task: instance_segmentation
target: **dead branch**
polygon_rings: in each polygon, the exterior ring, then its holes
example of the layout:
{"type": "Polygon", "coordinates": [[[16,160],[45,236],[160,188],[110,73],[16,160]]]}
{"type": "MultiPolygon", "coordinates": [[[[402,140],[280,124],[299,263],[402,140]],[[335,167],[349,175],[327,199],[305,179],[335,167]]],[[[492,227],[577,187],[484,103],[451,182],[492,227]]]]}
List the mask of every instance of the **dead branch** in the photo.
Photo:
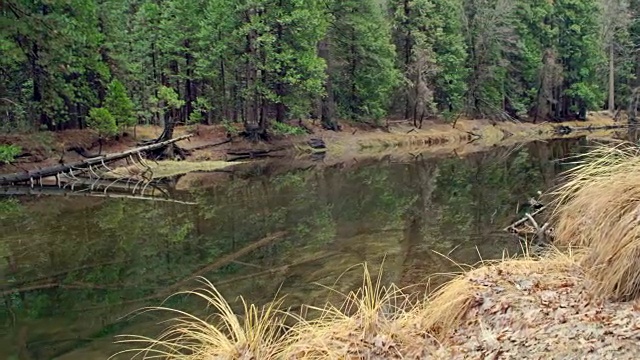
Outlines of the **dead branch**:
{"type": "MultiPolygon", "coordinates": [[[[61,271],[42,277],[28,279],[24,280],[11,284],[11,288],[12,287],[22,286],[31,283],[48,281],[49,282],[54,282],[53,279],[67,275],[74,272],[92,269],[103,266],[107,266],[117,264],[119,264],[131,261],[132,260],[123,259],[125,260],[112,260],[106,261],[80,266],[74,268],[61,271]]],[[[4,290],[9,288],[9,286],[0,287],[0,290],[4,290]]]]}
{"type": "Polygon", "coordinates": [[[335,255],[331,253],[329,254],[325,254],[321,256],[309,259],[304,260],[290,264],[288,264],[273,268],[269,269],[256,273],[244,275],[230,279],[225,280],[217,282],[214,282],[215,286],[228,285],[226,284],[234,283],[267,275],[285,272],[292,268],[311,262],[321,260],[329,257],[335,255]]]}
{"type": "Polygon", "coordinates": [[[40,290],[55,288],[66,289],[66,290],[75,289],[80,289],[84,290],[88,289],[95,290],[104,290],[113,289],[113,287],[106,286],[93,284],[81,283],[75,283],[67,284],[59,283],[53,282],[55,283],[46,283],[38,284],[27,286],[20,288],[14,288],[6,290],[0,291],[0,296],[4,296],[16,293],[22,293],[40,290]]]}
{"type": "Polygon", "coordinates": [[[282,231],[270,235],[256,242],[250,244],[236,252],[229,254],[206,266],[194,272],[186,278],[163,290],[163,293],[171,293],[182,287],[187,282],[197,277],[201,277],[207,273],[219,268],[225,266],[239,258],[256,250],[272,243],[282,238],[287,232],[282,231]]]}
{"type": "Polygon", "coordinates": [[[540,227],[536,221],[531,214],[527,213],[525,213],[525,217],[529,218],[528,219],[532,224],[537,231],[541,230],[540,229],[540,227]]]}
{"type": "Polygon", "coordinates": [[[104,164],[126,158],[132,155],[159,149],[179,141],[190,137],[193,135],[185,135],[176,138],[157,143],[135,148],[119,153],[109,154],[84,160],[70,164],[63,164],[46,168],[28,171],[23,173],[17,173],[2,175],[0,177],[0,185],[10,185],[20,183],[29,182],[34,183],[44,178],[71,172],[75,170],[83,170],[90,169],[92,166],[104,164]]]}
{"type": "Polygon", "coordinates": [[[543,206],[532,213],[530,214],[527,213],[528,216],[526,216],[515,222],[504,229],[504,231],[509,231],[518,227],[525,223],[529,220],[529,217],[533,217],[539,214],[546,209],[546,206],[543,206]]]}
{"type": "Polygon", "coordinates": [[[229,139],[216,143],[211,144],[207,144],[194,147],[187,149],[190,151],[200,150],[212,147],[214,147],[218,146],[232,142],[232,140],[230,137],[229,139]]]}

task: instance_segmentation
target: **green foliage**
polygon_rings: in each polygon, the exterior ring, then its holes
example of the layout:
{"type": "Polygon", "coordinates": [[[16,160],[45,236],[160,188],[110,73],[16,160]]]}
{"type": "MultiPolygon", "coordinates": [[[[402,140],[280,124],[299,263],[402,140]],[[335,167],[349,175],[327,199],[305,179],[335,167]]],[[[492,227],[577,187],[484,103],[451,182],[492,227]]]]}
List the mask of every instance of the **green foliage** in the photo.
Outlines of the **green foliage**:
{"type": "Polygon", "coordinates": [[[293,126],[286,123],[279,122],[275,122],[277,123],[272,124],[272,131],[274,134],[281,135],[302,135],[306,134],[306,131],[302,128],[298,126],[293,126]]]}
{"type": "Polygon", "coordinates": [[[464,109],[469,115],[503,117],[505,112],[519,117],[538,109],[547,117],[567,118],[578,108],[601,108],[608,75],[605,56],[614,43],[615,89],[620,106],[639,83],[638,48],[640,41],[638,0],[615,2],[617,11],[600,0],[467,0],[306,0],[217,0],[115,0],[111,1],[77,0],[70,6],[68,1],[15,0],[0,9],[0,49],[1,53],[0,112],[4,115],[0,131],[13,132],[37,129],[57,130],[82,127],[89,119],[89,109],[103,106],[112,114],[120,131],[141,121],[159,125],[170,110],[173,123],[188,124],[226,120],[266,129],[270,124],[317,115],[319,102],[335,116],[362,121],[379,120],[388,115],[405,115],[418,104],[430,115],[451,119],[464,109]],[[562,105],[552,114],[552,104],[562,105]]]}
{"type": "Polygon", "coordinates": [[[158,88],[158,101],[163,105],[160,105],[167,109],[177,109],[184,106],[185,102],[179,98],[175,90],[169,87],[163,85],[158,88]]]}
{"type": "Polygon", "coordinates": [[[3,144],[0,144],[0,163],[6,163],[4,164],[10,163],[14,161],[16,156],[20,155],[22,151],[21,147],[16,145],[11,144],[7,145],[3,144]]]}
{"type": "Polygon", "coordinates": [[[238,135],[239,131],[237,129],[233,124],[233,123],[227,120],[223,120],[222,123],[222,125],[226,132],[232,136],[234,136],[238,135]]]}
{"type": "Polygon", "coordinates": [[[331,15],[334,19],[328,33],[332,47],[331,52],[337,63],[341,64],[335,71],[335,91],[338,108],[344,117],[359,120],[378,120],[385,116],[390,102],[390,96],[400,83],[401,75],[395,64],[395,48],[391,40],[390,27],[376,1],[371,0],[359,1],[352,0],[344,1],[332,1],[331,15]]]}
{"type": "Polygon", "coordinates": [[[121,132],[124,128],[136,125],[136,119],[134,115],[134,105],[127,93],[126,89],[122,83],[116,79],[114,79],[109,84],[107,88],[107,93],[104,106],[114,117],[117,125],[121,132]]]}
{"type": "Polygon", "coordinates": [[[583,104],[588,108],[596,108],[604,101],[604,92],[598,81],[596,74],[597,69],[605,61],[598,31],[598,14],[599,8],[596,0],[557,0],[555,4],[555,15],[559,45],[558,50],[563,63],[566,81],[569,85],[565,90],[565,94],[575,101],[571,110],[577,111],[576,106],[583,104]]]}
{"type": "Polygon", "coordinates": [[[104,108],[92,108],[89,113],[89,117],[87,121],[87,125],[91,128],[95,130],[102,136],[108,136],[115,135],[118,131],[118,127],[115,119],[108,109],[104,108]]]}
{"type": "Polygon", "coordinates": [[[462,7],[460,2],[456,0],[397,0],[389,2],[390,11],[393,15],[393,32],[398,60],[411,87],[405,90],[410,100],[412,91],[421,90],[418,81],[423,81],[433,94],[433,99],[439,110],[446,117],[462,110],[468,72],[465,66],[467,56],[466,47],[462,26],[462,7]]]}

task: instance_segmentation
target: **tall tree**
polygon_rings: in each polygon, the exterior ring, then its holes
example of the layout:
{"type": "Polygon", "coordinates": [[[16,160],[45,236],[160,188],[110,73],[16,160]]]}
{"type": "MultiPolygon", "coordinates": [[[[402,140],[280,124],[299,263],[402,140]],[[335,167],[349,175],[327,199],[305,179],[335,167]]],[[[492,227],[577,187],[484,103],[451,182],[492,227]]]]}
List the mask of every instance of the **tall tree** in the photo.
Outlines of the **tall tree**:
{"type": "Polygon", "coordinates": [[[392,44],[389,25],[379,4],[372,0],[357,1],[353,0],[341,1],[335,0],[331,2],[330,10],[332,23],[329,29],[330,47],[330,54],[335,62],[335,66],[330,75],[338,111],[342,117],[357,120],[365,120],[372,119],[377,121],[386,115],[390,96],[400,81],[401,75],[395,65],[395,48],[392,44]]]}
{"type": "Polygon", "coordinates": [[[402,89],[404,117],[416,120],[433,115],[437,112],[454,113],[461,110],[463,97],[466,90],[466,69],[464,65],[466,58],[464,38],[461,33],[462,5],[460,1],[454,0],[400,0],[390,2],[390,10],[393,18],[394,40],[397,51],[398,60],[406,78],[406,85],[402,89]]]}
{"type": "Polygon", "coordinates": [[[557,29],[557,48],[563,68],[563,84],[556,94],[557,104],[554,114],[556,118],[567,119],[576,117],[584,119],[586,115],[586,110],[599,108],[604,98],[604,94],[597,78],[597,70],[604,60],[599,32],[598,15],[599,8],[596,0],[559,0],[554,3],[555,10],[554,23],[557,29]]]}
{"type": "Polygon", "coordinates": [[[600,0],[601,15],[600,19],[601,23],[601,38],[603,49],[608,58],[605,72],[607,73],[608,83],[608,96],[607,107],[610,112],[614,112],[616,108],[616,98],[620,98],[626,106],[626,99],[629,95],[630,91],[630,81],[633,76],[634,67],[633,44],[630,32],[633,13],[629,9],[629,1],[625,0],[600,0]]]}
{"type": "Polygon", "coordinates": [[[514,0],[470,0],[465,2],[464,11],[464,31],[466,35],[469,56],[467,65],[470,71],[468,86],[466,112],[474,117],[482,117],[503,118],[505,105],[508,100],[507,96],[507,68],[511,66],[510,59],[517,50],[517,35],[515,29],[515,23],[516,5],[514,0]]]}
{"type": "Polygon", "coordinates": [[[7,95],[1,106],[7,106],[13,120],[29,121],[35,119],[34,127],[43,126],[51,130],[72,126],[81,127],[89,109],[98,101],[109,75],[108,69],[97,55],[102,38],[97,25],[96,3],[91,0],[83,0],[74,2],[73,6],[65,2],[15,0],[3,2],[0,11],[3,31],[0,35],[0,42],[8,55],[2,59],[3,76],[7,78],[7,95]]]}

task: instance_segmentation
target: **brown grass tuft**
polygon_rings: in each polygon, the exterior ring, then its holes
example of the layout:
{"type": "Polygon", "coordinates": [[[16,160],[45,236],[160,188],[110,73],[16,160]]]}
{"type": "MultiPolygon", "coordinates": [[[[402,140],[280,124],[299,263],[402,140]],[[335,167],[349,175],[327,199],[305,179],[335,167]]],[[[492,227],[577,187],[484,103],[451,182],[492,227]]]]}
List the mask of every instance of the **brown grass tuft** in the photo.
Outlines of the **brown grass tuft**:
{"type": "Polygon", "coordinates": [[[172,319],[173,324],[157,339],[132,335],[124,336],[124,340],[118,341],[123,343],[146,344],[144,348],[131,349],[115,354],[116,355],[127,352],[136,352],[132,358],[152,359],[156,358],[193,360],[212,359],[274,359],[285,347],[286,339],[283,335],[285,317],[278,309],[283,299],[276,300],[263,307],[249,304],[240,296],[244,310],[242,315],[236,315],[229,304],[208,280],[201,278],[201,282],[207,286],[199,290],[177,293],[197,296],[206,301],[207,307],[211,307],[216,312],[213,316],[202,319],[196,316],[179,310],[163,307],[153,307],[145,310],[162,310],[176,313],[179,317],[172,319]]]}
{"type": "Polygon", "coordinates": [[[561,246],[572,246],[587,247],[588,251],[582,260],[582,264],[594,281],[592,287],[594,294],[621,300],[634,298],[640,295],[640,169],[640,148],[626,143],[613,146],[600,146],[578,159],[576,167],[567,172],[566,182],[555,191],[557,198],[553,215],[556,225],[556,243],[561,246]]]}
{"type": "Polygon", "coordinates": [[[300,318],[298,323],[291,331],[291,341],[285,358],[324,359],[344,358],[348,354],[361,358],[370,358],[380,351],[388,351],[393,353],[397,346],[396,336],[402,332],[397,320],[404,315],[406,310],[411,308],[408,302],[408,297],[399,288],[392,284],[388,286],[383,285],[381,268],[376,278],[373,279],[366,263],[363,263],[363,282],[358,289],[347,294],[340,294],[344,299],[340,306],[328,303],[323,307],[308,306],[313,310],[319,311],[321,315],[317,319],[307,320],[300,318]]]}
{"type": "Polygon", "coordinates": [[[363,359],[420,358],[446,359],[451,358],[449,351],[457,345],[451,336],[459,329],[484,320],[480,308],[496,287],[520,296],[514,280],[527,279],[532,275],[545,277],[544,284],[566,283],[568,277],[576,273],[576,258],[572,253],[564,254],[557,251],[540,258],[528,256],[516,259],[507,258],[495,261],[482,261],[479,268],[460,266],[461,274],[426,297],[412,301],[404,291],[394,285],[383,285],[382,269],[373,277],[366,263],[361,265],[363,270],[362,283],[358,289],[345,294],[339,293],[343,299],[340,305],[329,303],[321,307],[306,306],[320,315],[312,319],[278,310],[279,300],[261,308],[243,303],[244,315],[236,315],[209,281],[203,280],[207,287],[187,294],[193,294],[205,300],[216,312],[215,316],[203,319],[178,310],[155,308],[174,312],[180,316],[169,329],[156,340],[143,337],[129,337],[123,342],[144,343],[146,348],[128,350],[145,359],[157,358],[194,360],[209,359],[363,359]],[[285,325],[284,319],[294,319],[293,324],[285,325]]]}

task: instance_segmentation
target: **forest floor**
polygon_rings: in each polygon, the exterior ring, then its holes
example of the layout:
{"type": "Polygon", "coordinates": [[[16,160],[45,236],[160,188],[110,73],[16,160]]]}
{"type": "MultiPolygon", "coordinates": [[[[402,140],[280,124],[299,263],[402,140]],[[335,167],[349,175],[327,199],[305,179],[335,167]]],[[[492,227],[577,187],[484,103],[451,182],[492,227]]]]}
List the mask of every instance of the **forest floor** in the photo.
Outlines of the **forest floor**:
{"type": "MultiPolygon", "coordinates": [[[[454,125],[435,121],[425,121],[421,129],[415,129],[409,121],[390,121],[387,129],[376,128],[365,124],[342,124],[342,132],[325,131],[319,124],[307,120],[303,124],[313,132],[307,135],[273,135],[271,142],[253,143],[239,136],[235,136],[228,141],[227,132],[222,125],[178,126],[174,135],[194,134],[191,138],[178,143],[183,149],[192,150],[186,161],[229,161],[228,151],[267,151],[269,157],[300,161],[300,165],[308,163],[318,151],[308,145],[309,139],[322,139],[327,148],[322,158],[324,164],[354,161],[365,158],[380,157],[391,154],[397,156],[414,156],[421,153],[462,155],[471,152],[481,151],[492,146],[513,144],[556,137],[574,137],[587,133],[594,137],[600,134],[605,138],[607,131],[602,128],[620,125],[607,113],[590,113],[587,121],[577,121],[562,123],[493,122],[488,120],[459,119],[454,125]],[[583,129],[564,135],[558,135],[556,129],[560,126],[567,126],[573,129],[583,129]]],[[[13,164],[0,164],[0,173],[18,172],[81,160],[82,156],[72,149],[81,148],[92,154],[98,153],[99,145],[98,136],[94,131],[86,129],[26,134],[0,135],[0,144],[13,144],[21,147],[22,153],[13,164]]],[[[162,128],[158,126],[138,126],[116,139],[105,140],[102,147],[102,153],[115,153],[134,147],[141,140],[153,139],[161,134],[162,128]]]]}

